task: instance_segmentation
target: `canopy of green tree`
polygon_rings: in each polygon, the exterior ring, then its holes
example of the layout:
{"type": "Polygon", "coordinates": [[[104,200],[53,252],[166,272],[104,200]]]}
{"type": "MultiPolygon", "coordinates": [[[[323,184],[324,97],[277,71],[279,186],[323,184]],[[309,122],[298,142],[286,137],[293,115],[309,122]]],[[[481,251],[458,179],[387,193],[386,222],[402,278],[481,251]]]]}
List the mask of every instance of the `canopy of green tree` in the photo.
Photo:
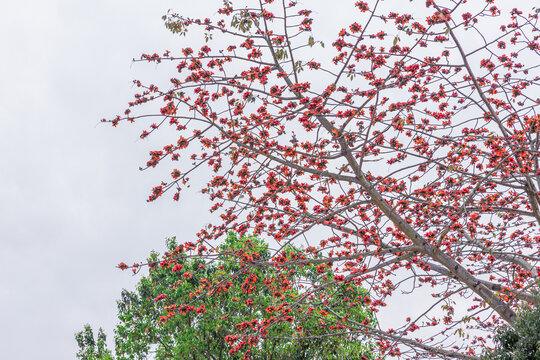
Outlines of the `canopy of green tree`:
{"type": "MultiPolygon", "coordinates": [[[[153,252],[148,260],[149,274],[141,278],[136,291],[124,290],[118,303],[118,324],[115,331],[115,355],[106,348],[104,333],[100,330],[96,341],[89,326],[76,335],[80,350],[77,357],[82,360],[105,359],[145,359],[150,353],[156,359],[240,359],[244,358],[263,359],[375,359],[374,344],[364,339],[360,331],[351,331],[350,326],[343,326],[343,317],[358,324],[376,323],[374,315],[365,304],[370,302],[368,292],[362,288],[335,281],[332,269],[324,263],[316,266],[312,263],[290,269],[287,273],[281,272],[277,278],[273,267],[247,266],[245,260],[271,261],[267,244],[255,236],[239,237],[231,232],[213,260],[189,257],[173,238],[167,241],[168,249],[163,258],[153,252]],[[311,295],[306,289],[323,286],[324,290],[311,295]]],[[[282,255],[290,257],[304,257],[305,251],[288,245],[282,255]]]]}

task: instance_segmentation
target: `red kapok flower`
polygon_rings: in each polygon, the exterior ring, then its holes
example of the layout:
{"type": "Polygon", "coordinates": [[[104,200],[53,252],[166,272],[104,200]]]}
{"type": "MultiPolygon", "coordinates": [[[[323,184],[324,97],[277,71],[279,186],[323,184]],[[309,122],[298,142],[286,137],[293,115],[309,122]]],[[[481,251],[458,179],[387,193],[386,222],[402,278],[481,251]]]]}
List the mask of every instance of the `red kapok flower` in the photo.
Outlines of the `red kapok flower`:
{"type": "Polygon", "coordinates": [[[167,297],[167,294],[161,294],[157,296],[154,300],[156,302],[163,299],[167,297]]]}
{"type": "Polygon", "coordinates": [[[177,264],[173,267],[172,271],[174,272],[178,272],[182,270],[183,269],[183,265],[179,264],[177,264]]]}

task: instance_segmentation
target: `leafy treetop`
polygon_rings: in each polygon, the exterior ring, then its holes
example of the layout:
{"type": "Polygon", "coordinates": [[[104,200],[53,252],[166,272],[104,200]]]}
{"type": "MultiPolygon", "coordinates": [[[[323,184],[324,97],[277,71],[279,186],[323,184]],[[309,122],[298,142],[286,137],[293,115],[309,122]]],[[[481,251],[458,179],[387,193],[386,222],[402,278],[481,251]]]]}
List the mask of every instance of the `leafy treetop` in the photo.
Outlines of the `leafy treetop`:
{"type": "MultiPolygon", "coordinates": [[[[374,343],[364,339],[357,333],[347,333],[342,317],[364,324],[377,324],[374,315],[365,304],[370,302],[367,290],[339,283],[329,284],[335,274],[325,266],[323,272],[309,264],[279,275],[279,282],[275,278],[277,272],[274,268],[242,266],[236,258],[243,257],[266,261],[270,260],[268,245],[254,236],[239,237],[230,232],[221,247],[221,255],[212,260],[201,259],[181,249],[174,238],[168,240],[168,250],[163,258],[153,252],[147,263],[150,268],[148,276],[142,277],[135,292],[124,290],[118,303],[119,323],[116,328],[115,360],[145,359],[151,352],[155,359],[329,359],[345,358],[364,360],[375,358],[374,343]],[[305,295],[304,282],[317,283],[325,287],[326,295],[310,296],[297,307],[298,300],[305,295]],[[326,309],[320,304],[328,301],[329,296],[339,300],[326,309]]],[[[87,328],[77,336],[81,350],[78,355],[81,360],[106,359],[112,354],[105,348],[94,352],[90,341],[80,341],[85,338],[92,339],[91,329],[87,328]]],[[[306,258],[300,249],[287,247],[288,256],[306,258]]],[[[104,335],[100,332],[98,336],[104,343],[104,335]]]]}

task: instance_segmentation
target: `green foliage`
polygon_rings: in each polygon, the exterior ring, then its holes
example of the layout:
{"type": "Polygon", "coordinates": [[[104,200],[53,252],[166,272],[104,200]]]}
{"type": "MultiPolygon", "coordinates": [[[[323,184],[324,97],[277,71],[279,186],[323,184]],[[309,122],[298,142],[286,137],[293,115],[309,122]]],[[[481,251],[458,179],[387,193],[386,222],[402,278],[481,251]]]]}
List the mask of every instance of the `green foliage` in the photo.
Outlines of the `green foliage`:
{"type": "MultiPolygon", "coordinates": [[[[136,291],[132,292],[124,290],[118,303],[119,321],[116,330],[116,359],[145,359],[151,352],[156,359],[241,359],[247,351],[251,359],[374,359],[373,343],[362,341],[360,336],[347,334],[339,319],[345,317],[356,322],[377,324],[373,313],[363,305],[368,293],[362,288],[332,281],[334,277],[331,267],[311,264],[301,264],[294,267],[280,270],[273,266],[246,266],[251,261],[272,261],[267,244],[254,236],[238,238],[234,233],[230,233],[213,260],[204,260],[188,256],[173,238],[168,240],[165,260],[161,261],[157,253],[152,253],[148,261],[151,267],[149,275],[141,278],[136,291]],[[316,283],[325,278],[327,285],[323,292],[307,296],[301,282],[316,283]]],[[[302,250],[289,246],[281,254],[293,258],[299,258],[305,254],[302,250]]],[[[79,333],[77,339],[83,336],[79,333]]]]}
{"type": "Polygon", "coordinates": [[[495,337],[496,346],[495,351],[484,356],[483,359],[488,360],[536,360],[540,359],[540,308],[525,308],[519,315],[517,320],[514,322],[513,327],[505,326],[499,331],[495,337]]]}
{"type": "Polygon", "coordinates": [[[94,338],[94,335],[90,325],[85,325],[84,330],[76,334],[76,340],[78,344],[80,350],[77,354],[77,358],[83,360],[106,360],[113,359],[111,352],[107,349],[106,342],[106,336],[100,327],[98,332],[97,339],[94,338]]]}

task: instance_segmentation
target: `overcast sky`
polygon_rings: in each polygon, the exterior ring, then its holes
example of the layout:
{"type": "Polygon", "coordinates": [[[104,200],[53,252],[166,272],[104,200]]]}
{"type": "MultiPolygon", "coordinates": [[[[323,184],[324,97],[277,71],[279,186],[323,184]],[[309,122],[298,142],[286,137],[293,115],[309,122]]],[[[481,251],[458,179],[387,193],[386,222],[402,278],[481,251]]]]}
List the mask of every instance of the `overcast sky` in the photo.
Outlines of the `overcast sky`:
{"type": "Polygon", "coordinates": [[[13,360],[75,359],[76,344],[73,336],[87,321],[96,327],[103,326],[111,339],[116,312],[116,302],[123,287],[132,288],[136,278],[114,268],[121,261],[134,261],[145,258],[151,249],[162,250],[166,236],[192,236],[204,222],[204,202],[185,196],[182,202],[162,201],[149,204],[145,201],[153,185],[161,179],[162,172],[139,172],[138,167],[145,162],[149,147],[138,138],[138,130],[128,126],[118,129],[98,124],[99,119],[113,115],[122,110],[133,93],[131,81],[142,73],[155,70],[151,65],[131,65],[131,59],[145,52],[171,48],[177,39],[165,30],[161,17],[169,8],[187,8],[194,14],[201,13],[191,2],[158,0],[148,1],[60,1],[0,1],[0,42],[3,51],[0,60],[0,160],[0,230],[2,269],[0,280],[0,337],[1,358],[13,360]]]}
{"type": "MultiPolygon", "coordinates": [[[[170,8],[192,16],[211,17],[219,1],[155,0],[151,1],[117,0],[72,1],[64,0],[18,0],[0,2],[0,42],[3,52],[0,58],[0,232],[2,267],[0,282],[0,343],[2,358],[13,360],[37,359],[44,360],[73,359],[77,350],[74,335],[85,323],[104,328],[112,340],[116,314],[116,302],[122,288],[132,288],[138,278],[114,268],[120,261],[134,262],[145,258],[152,249],[163,250],[165,237],[174,235],[188,241],[208,221],[206,200],[195,191],[184,195],[179,203],[166,199],[152,203],[145,201],[151,189],[168,173],[169,167],[143,172],[137,170],[146,160],[150,146],[139,138],[139,127],[123,126],[118,129],[99,124],[99,119],[120,113],[135,91],[131,85],[133,79],[151,75],[156,69],[154,64],[132,64],[131,59],[143,53],[177,49],[187,45],[165,29],[161,17],[170,8]]],[[[321,35],[333,35],[341,26],[335,21],[317,29],[321,35]]],[[[328,2],[308,1],[322,14],[328,10],[328,2]]]]}

